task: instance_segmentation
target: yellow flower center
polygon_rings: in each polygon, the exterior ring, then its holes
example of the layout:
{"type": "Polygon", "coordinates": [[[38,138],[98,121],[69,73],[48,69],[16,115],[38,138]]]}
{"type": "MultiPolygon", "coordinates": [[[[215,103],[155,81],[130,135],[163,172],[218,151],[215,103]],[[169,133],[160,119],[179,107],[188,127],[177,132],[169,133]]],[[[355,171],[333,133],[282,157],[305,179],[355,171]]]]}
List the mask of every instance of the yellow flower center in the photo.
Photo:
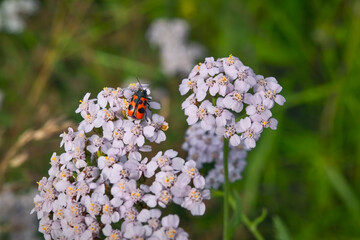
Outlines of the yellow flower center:
{"type": "Polygon", "coordinates": [[[161,127],[161,128],[163,131],[167,131],[169,127],[168,123],[166,121],[161,127]]]}
{"type": "Polygon", "coordinates": [[[242,99],[242,95],[239,93],[235,93],[235,96],[238,101],[241,101],[242,99]]]}
{"type": "Polygon", "coordinates": [[[109,205],[105,204],[107,205],[104,205],[104,209],[103,207],[104,212],[108,212],[109,210],[109,205]]]}
{"type": "Polygon", "coordinates": [[[228,58],[228,62],[230,65],[235,63],[234,62],[232,55],[231,53],[228,58]]]}
{"type": "Polygon", "coordinates": [[[167,238],[173,239],[175,236],[177,231],[173,228],[170,228],[166,233],[166,235],[169,237],[167,238]]]}

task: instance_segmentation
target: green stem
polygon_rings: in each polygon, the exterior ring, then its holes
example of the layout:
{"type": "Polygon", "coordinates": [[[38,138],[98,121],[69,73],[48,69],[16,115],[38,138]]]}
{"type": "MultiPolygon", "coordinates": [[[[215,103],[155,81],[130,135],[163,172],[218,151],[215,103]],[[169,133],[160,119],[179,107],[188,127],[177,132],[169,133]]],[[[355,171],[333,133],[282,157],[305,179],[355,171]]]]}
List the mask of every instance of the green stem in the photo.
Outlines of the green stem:
{"type": "Polygon", "coordinates": [[[242,214],[243,223],[245,224],[245,225],[254,236],[256,240],[264,240],[263,236],[260,233],[257,229],[257,224],[250,223],[252,222],[249,220],[245,214],[242,214]]]}
{"type": "Polygon", "coordinates": [[[224,222],[223,229],[223,238],[224,240],[228,240],[230,239],[230,235],[229,212],[229,205],[230,189],[230,185],[228,175],[228,161],[229,143],[229,139],[225,138],[224,139],[224,150],[223,154],[224,168],[224,214],[223,218],[224,218],[223,224],[224,222]]]}

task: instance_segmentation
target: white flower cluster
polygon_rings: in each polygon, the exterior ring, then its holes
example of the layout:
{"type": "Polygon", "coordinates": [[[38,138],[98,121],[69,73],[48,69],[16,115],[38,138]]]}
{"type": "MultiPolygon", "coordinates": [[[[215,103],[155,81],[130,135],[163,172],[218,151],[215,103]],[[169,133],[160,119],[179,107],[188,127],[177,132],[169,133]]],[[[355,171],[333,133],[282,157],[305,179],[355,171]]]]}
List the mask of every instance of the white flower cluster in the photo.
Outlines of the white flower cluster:
{"type": "MultiPolygon", "coordinates": [[[[130,84],[129,88],[121,89],[106,88],[98,94],[97,99],[89,99],[89,93],[85,95],[76,111],[85,119],[80,123],[78,132],[70,128],[67,133],[61,134],[62,140],[59,146],[64,147],[65,152],[59,155],[54,153],[51,158],[51,165],[48,178],[42,178],[38,183],[39,194],[35,196],[34,201],[35,207],[32,212],[36,211],[40,220],[39,231],[43,233],[46,239],[95,239],[99,238],[112,240],[121,239],[150,239],[154,240],[171,239],[188,239],[188,234],[179,227],[179,217],[175,215],[161,216],[161,208],[165,208],[169,203],[173,202],[189,210],[194,215],[203,215],[206,207],[202,200],[210,198],[209,190],[204,189],[205,185],[205,180],[199,173],[194,161],[185,161],[177,156],[177,152],[170,150],[158,153],[150,159],[141,157],[141,151],[151,151],[151,146],[144,145],[146,141],[160,143],[166,139],[164,132],[169,127],[162,116],[155,114],[150,118],[138,120],[127,117],[127,107],[132,96],[140,87],[136,84],[130,84]],[[94,133],[87,137],[86,133],[94,133]]],[[[150,102],[150,107],[160,107],[154,102],[150,102]]]]}
{"type": "Polygon", "coordinates": [[[19,33],[23,31],[25,27],[25,22],[23,19],[23,14],[29,15],[33,14],[38,8],[38,2],[34,0],[4,0],[0,5],[0,30],[3,29],[8,32],[13,33],[19,33]]]}
{"type": "MultiPolygon", "coordinates": [[[[213,166],[207,173],[206,178],[206,188],[218,189],[224,182],[223,146],[224,142],[223,137],[215,133],[215,129],[211,129],[206,131],[202,129],[200,123],[195,123],[194,125],[190,126],[186,132],[185,141],[181,147],[189,153],[187,159],[191,159],[195,161],[198,169],[204,168],[204,164],[213,164],[213,166]]],[[[242,178],[241,173],[244,169],[246,165],[246,160],[248,149],[245,148],[243,144],[234,147],[230,145],[230,149],[228,159],[229,181],[234,182],[242,178]]]]}
{"type": "Polygon", "coordinates": [[[159,47],[160,50],[161,62],[163,70],[166,75],[172,76],[179,73],[182,74],[186,74],[192,67],[195,62],[195,60],[203,56],[204,52],[204,48],[200,45],[196,43],[188,43],[189,24],[184,19],[157,19],[152,23],[147,32],[148,40],[151,45],[159,47]]]}
{"type": "Polygon", "coordinates": [[[243,143],[247,149],[254,148],[259,137],[264,128],[276,129],[277,125],[277,120],[272,117],[271,110],[275,103],[283,105],[286,99],[279,94],[282,89],[275,78],[271,77],[266,78],[261,75],[256,75],[250,67],[246,66],[237,58],[231,55],[227,58],[220,58],[215,61],[213,57],[206,58],[204,63],[200,63],[194,67],[187,78],[183,80],[179,87],[182,96],[190,91],[193,92],[182,104],[189,125],[192,125],[200,121],[201,128],[206,131],[211,129],[215,129],[216,134],[228,138],[232,146],[237,146],[243,143]],[[246,110],[244,114],[241,113],[244,108],[246,110]]]}

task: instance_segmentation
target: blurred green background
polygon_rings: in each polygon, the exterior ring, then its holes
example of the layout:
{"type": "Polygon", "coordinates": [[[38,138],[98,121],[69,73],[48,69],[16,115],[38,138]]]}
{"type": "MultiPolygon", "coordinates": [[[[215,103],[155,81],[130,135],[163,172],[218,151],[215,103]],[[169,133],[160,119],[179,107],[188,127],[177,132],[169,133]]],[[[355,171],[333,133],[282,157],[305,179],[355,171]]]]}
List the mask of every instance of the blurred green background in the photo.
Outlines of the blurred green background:
{"type": "MultiPolygon", "coordinates": [[[[82,119],[74,112],[86,92],[91,92],[94,98],[103,87],[124,87],[137,76],[148,81],[153,89],[160,92],[153,97],[163,104],[162,111],[170,125],[165,146],[154,146],[154,151],[170,148],[180,151],[182,156],[187,154],[180,149],[187,126],[180,103],[186,98],[180,96],[178,86],[182,79],[182,75],[170,76],[163,74],[160,60],[159,49],[151,47],[146,38],[147,29],[153,21],[159,18],[183,18],[190,24],[189,41],[201,44],[207,51],[204,56],[227,57],[230,53],[238,57],[258,74],[275,77],[283,87],[283,94],[287,100],[284,106],[275,108],[274,115],[279,121],[278,131],[265,131],[257,146],[248,156],[248,164],[243,173],[243,180],[232,185],[234,201],[251,221],[261,215],[262,209],[267,209],[267,216],[258,226],[259,232],[267,239],[360,239],[360,126],[358,122],[360,118],[360,1],[261,0],[243,1],[190,0],[176,1],[154,0],[128,1],[63,1],[50,0],[39,2],[38,12],[26,17],[26,27],[23,32],[15,34],[0,30],[0,90],[5,94],[0,112],[0,187],[11,183],[11,190],[17,194],[25,193],[36,186],[36,181],[47,175],[50,157],[53,152],[63,152],[59,148],[60,139],[58,135],[69,126],[75,126],[82,119]]],[[[189,214],[182,213],[181,225],[190,235],[192,239],[222,239],[222,198],[215,195],[207,204],[207,213],[202,217],[193,217],[189,214]]],[[[236,207],[234,239],[254,239],[254,234],[244,225],[236,207]]],[[[9,232],[17,230],[0,221],[0,237],[9,238],[9,232]]],[[[171,212],[181,210],[174,207],[171,212]]]]}

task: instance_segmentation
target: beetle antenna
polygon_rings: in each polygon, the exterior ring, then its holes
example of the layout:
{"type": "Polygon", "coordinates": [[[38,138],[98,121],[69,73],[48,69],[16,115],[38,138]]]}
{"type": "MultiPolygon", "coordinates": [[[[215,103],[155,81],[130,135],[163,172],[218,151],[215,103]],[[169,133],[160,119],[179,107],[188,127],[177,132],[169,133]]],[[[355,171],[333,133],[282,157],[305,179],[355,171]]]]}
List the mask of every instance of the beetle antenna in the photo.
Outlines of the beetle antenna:
{"type": "Polygon", "coordinates": [[[143,91],[144,90],[137,76],[136,78],[137,80],[140,85],[140,87],[143,91]]]}

